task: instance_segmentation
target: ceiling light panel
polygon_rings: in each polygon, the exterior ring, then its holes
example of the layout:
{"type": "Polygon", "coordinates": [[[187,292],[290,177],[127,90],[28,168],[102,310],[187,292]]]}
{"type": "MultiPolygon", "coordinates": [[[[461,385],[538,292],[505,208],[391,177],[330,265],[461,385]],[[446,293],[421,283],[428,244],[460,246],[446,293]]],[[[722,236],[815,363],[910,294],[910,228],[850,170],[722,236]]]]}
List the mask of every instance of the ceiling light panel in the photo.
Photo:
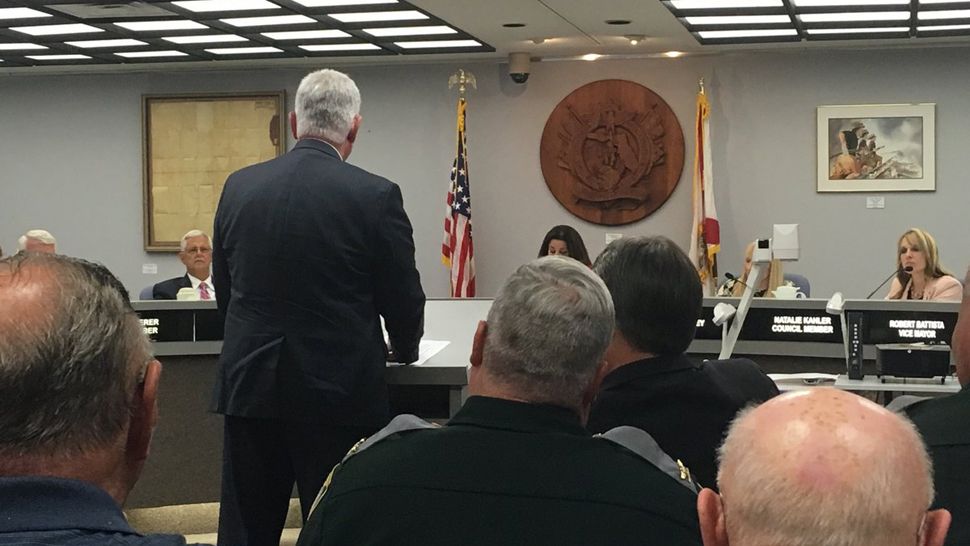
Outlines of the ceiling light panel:
{"type": "Polygon", "coordinates": [[[870,34],[877,33],[909,33],[909,27],[863,27],[859,28],[820,28],[806,29],[807,34],[818,35],[849,34],[855,34],[866,33],[870,34]]]}
{"type": "Polygon", "coordinates": [[[421,49],[444,48],[457,48],[480,47],[482,44],[475,40],[437,40],[435,41],[415,41],[393,42],[399,47],[406,49],[421,49]]]}
{"type": "Polygon", "coordinates": [[[963,9],[965,10],[950,10],[932,11],[920,12],[918,16],[919,20],[937,20],[970,18],[970,10],[963,9]]]}
{"type": "Polygon", "coordinates": [[[374,5],[393,4],[397,4],[399,0],[295,0],[296,3],[306,7],[332,7],[355,6],[374,5]]]}
{"type": "Polygon", "coordinates": [[[0,8],[0,19],[19,19],[40,18],[51,17],[51,15],[40,11],[24,7],[25,8],[0,8]]]}
{"type": "Polygon", "coordinates": [[[910,18],[910,13],[905,11],[894,11],[890,12],[851,12],[829,13],[820,13],[802,14],[798,17],[805,23],[832,22],[839,22],[880,21],[891,21],[906,20],[910,18]]]}
{"type": "Polygon", "coordinates": [[[909,5],[911,0],[793,0],[796,7],[829,7],[834,6],[848,8],[859,6],[880,6],[903,5],[909,5]]]}
{"type": "Polygon", "coordinates": [[[932,32],[951,31],[970,30],[970,24],[957,24],[953,25],[937,25],[919,26],[917,27],[918,31],[923,32],[932,32]]]}
{"type": "Polygon", "coordinates": [[[286,25],[312,23],[318,22],[314,19],[304,15],[286,15],[284,16],[253,17],[221,19],[222,22],[237,27],[246,27],[269,26],[286,25]]]}
{"type": "Polygon", "coordinates": [[[35,36],[47,36],[104,32],[103,29],[84,24],[59,24],[55,25],[32,26],[18,27],[10,27],[11,30],[35,36]]]}
{"type": "Polygon", "coordinates": [[[251,47],[229,48],[221,48],[205,49],[207,52],[218,55],[243,55],[254,54],[277,53],[282,53],[283,50],[273,47],[251,47]]]}
{"type": "Polygon", "coordinates": [[[746,15],[744,16],[694,16],[685,18],[689,24],[697,26],[712,25],[738,25],[761,24],[771,24],[784,23],[791,24],[792,21],[788,15],[746,15]]]}
{"type": "Polygon", "coordinates": [[[51,55],[29,55],[25,57],[32,59],[44,61],[69,60],[80,60],[91,59],[90,56],[79,54],[55,54],[51,55]]]}
{"type": "Polygon", "coordinates": [[[671,3],[674,8],[683,10],[704,9],[746,8],[771,7],[776,7],[783,6],[782,0],[672,0],[671,3]]]}
{"type": "Polygon", "coordinates": [[[240,11],[249,10],[282,9],[279,5],[273,3],[267,0],[189,0],[185,1],[173,1],[172,4],[187,10],[200,13],[209,12],[240,11]]]}
{"type": "Polygon", "coordinates": [[[139,40],[131,39],[108,39],[104,40],[69,41],[64,42],[74,47],[83,48],[100,48],[123,47],[143,46],[148,45],[147,43],[139,40]]]}
{"type": "Polygon", "coordinates": [[[0,43],[0,51],[8,51],[31,50],[41,50],[48,49],[47,47],[42,45],[31,43],[0,43]]]}
{"type": "Polygon", "coordinates": [[[399,11],[365,12],[339,13],[327,14],[332,18],[345,23],[388,21],[417,20],[429,19],[428,16],[416,10],[402,10],[399,11]]]}
{"type": "Polygon", "coordinates": [[[186,30],[207,29],[208,27],[195,21],[187,20],[170,20],[166,21],[160,21],[118,22],[113,24],[125,29],[137,32],[147,32],[177,30],[186,30]]]}
{"type": "Polygon", "coordinates": [[[156,51],[148,51],[120,52],[114,54],[126,58],[148,58],[171,57],[181,57],[188,56],[188,54],[180,51],[172,50],[158,50],[156,51]]]}
{"type": "Polygon", "coordinates": [[[300,45],[299,47],[307,51],[320,52],[360,51],[373,50],[379,50],[381,48],[374,44],[368,43],[350,43],[346,44],[324,44],[300,45]]]}
{"type": "Polygon", "coordinates": [[[395,27],[367,28],[361,29],[365,32],[373,36],[379,37],[400,36],[440,35],[445,34],[457,34],[456,30],[447,26],[415,26],[413,27],[395,27]]]}
{"type": "Polygon", "coordinates": [[[327,30],[286,31],[274,32],[266,32],[261,35],[276,40],[284,41],[289,40],[303,40],[324,39],[347,38],[352,36],[344,31],[333,29],[327,30]]]}
{"type": "Polygon", "coordinates": [[[216,35],[196,35],[163,37],[162,39],[169,42],[179,44],[195,44],[216,43],[243,42],[250,41],[246,38],[241,36],[229,34],[218,34],[216,35]]]}
{"type": "Polygon", "coordinates": [[[759,29],[737,30],[703,31],[697,32],[701,37],[707,39],[722,39],[745,38],[756,38],[779,37],[797,36],[797,31],[793,28],[789,29],[759,29]]]}

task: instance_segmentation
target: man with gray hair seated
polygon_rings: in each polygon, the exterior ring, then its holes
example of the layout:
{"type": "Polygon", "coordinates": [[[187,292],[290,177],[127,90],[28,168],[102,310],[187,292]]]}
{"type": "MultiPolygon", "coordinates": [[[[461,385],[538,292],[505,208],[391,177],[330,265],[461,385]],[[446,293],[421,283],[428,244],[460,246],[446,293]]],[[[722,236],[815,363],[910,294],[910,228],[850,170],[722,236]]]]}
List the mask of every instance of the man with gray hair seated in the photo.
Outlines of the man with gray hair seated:
{"type": "Polygon", "coordinates": [[[50,232],[42,229],[32,229],[23,234],[18,240],[18,248],[20,251],[44,253],[56,253],[56,240],[50,232]]]}
{"type": "Polygon", "coordinates": [[[180,245],[179,259],[186,266],[186,275],[166,280],[154,285],[152,292],[153,299],[160,300],[166,299],[171,300],[177,299],[178,293],[182,288],[192,288],[199,300],[212,300],[216,299],[215,289],[210,278],[210,272],[212,260],[212,243],[210,237],[200,230],[194,229],[189,231],[181,238],[180,245]]]}
{"type": "Polygon", "coordinates": [[[934,496],[932,469],[925,447],[911,422],[853,393],[827,388],[819,388],[782,395],[738,415],[720,451],[719,494],[705,488],[697,499],[704,546],[942,546],[951,518],[946,510],[928,511],[934,496]]]}
{"type": "Polygon", "coordinates": [[[473,341],[468,386],[470,397],[447,425],[439,428],[410,415],[397,416],[389,426],[354,448],[330,476],[299,539],[298,545],[397,544],[443,545],[580,544],[677,546],[699,544],[693,484],[684,479],[675,463],[659,451],[646,433],[628,427],[596,438],[583,429],[613,329],[613,304],[604,283],[579,261],[551,255],[519,267],[499,291],[485,321],[480,322],[473,341]]]}
{"type": "Polygon", "coordinates": [[[129,526],[120,508],[139,477],[147,457],[158,412],[156,402],[161,366],[151,355],[149,343],[119,281],[102,266],[69,257],[26,252],[0,260],[0,388],[0,544],[30,544],[88,546],[109,544],[166,546],[185,545],[183,537],[175,535],[140,535],[129,526]]]}

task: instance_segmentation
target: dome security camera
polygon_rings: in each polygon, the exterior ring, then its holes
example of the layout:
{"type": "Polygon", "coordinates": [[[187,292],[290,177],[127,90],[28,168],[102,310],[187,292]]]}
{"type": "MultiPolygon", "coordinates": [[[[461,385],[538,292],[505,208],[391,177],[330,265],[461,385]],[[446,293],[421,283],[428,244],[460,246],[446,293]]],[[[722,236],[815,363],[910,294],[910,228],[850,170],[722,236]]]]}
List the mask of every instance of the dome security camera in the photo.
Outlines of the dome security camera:
{"type": "Polygon", "coordinates": [[[513,82],[517,84],[524,84],[528,80],[530,72],[530,55],[526,52],[514,52],[509,54],[509,75],[513,82]]]}

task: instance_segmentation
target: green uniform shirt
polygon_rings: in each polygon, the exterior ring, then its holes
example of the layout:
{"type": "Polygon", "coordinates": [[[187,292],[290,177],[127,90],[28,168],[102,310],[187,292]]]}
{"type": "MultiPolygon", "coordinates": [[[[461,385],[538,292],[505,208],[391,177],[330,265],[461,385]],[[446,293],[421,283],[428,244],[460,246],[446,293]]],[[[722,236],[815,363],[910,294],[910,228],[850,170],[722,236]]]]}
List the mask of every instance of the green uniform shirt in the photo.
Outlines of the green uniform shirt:
{"type": "Polygon", "coordinates": [[[581,425],[578,416],[567,408],[472,396],[447,426],[392,434],[348,458],[338,467],[300,536],[299,545],[518,545],[700,545],[695,493],[635,453],[606,439],[592,437],[581,425]]]}

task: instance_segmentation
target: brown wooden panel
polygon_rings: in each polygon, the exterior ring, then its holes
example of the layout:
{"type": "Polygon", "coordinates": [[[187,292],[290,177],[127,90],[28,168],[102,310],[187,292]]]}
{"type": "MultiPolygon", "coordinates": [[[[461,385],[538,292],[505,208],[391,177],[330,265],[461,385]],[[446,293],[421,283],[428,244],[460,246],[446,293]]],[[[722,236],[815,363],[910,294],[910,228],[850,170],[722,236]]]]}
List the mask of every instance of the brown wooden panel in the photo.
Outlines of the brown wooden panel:
{"type": "Polygon", "coordinates": [[[661,97],[641,84],[622,80],[602,80],[587,84],[573,91],[558,104],[546,122],[540,145],[541,167],[547,186],[560,203],[579,218],[601,225],[622,225],[640,220],[657,210],[671,195],[679,181],[684,164],[684,136],[676,115],[661,97]]]}

